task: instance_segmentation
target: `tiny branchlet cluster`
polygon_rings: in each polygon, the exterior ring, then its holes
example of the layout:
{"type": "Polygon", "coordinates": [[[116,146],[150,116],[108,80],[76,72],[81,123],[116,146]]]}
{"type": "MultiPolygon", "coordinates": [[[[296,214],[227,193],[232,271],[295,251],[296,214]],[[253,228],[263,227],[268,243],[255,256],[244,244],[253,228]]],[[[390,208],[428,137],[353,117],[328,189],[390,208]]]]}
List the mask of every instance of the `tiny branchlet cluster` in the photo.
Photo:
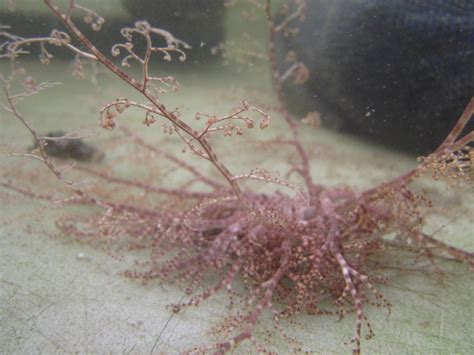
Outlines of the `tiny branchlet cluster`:
{"type": "MultiPolygon", "coordinates": [[[[410,186],[422,176],[442,181],[450,185],[471,184],[474,132],[461,133],[474,113],[474,97],[468,104],[458,122],[436,151],[421,159],[415,168],[391,180],[364,191],[358,191],[348,187],[325,187],[312,179],[310,157],[300,137],[299,123],[292,118],[283,104],[283,82],[289,80],[302,83],[310,74],[305,66],[297,60],[297,53],[288,53],[288,70],[281,73],[276,63],[275,40],[278,35],[292,35],[295,23],[304,16],[305,1],[296,1],[292,10],[283,8],[279,22],[272,18],[271,0],[251,1],[266,16],[268,32],[268,51],[261,56],[270,62],[280,118],[286,121],[289,134],[281,146],[294,151],[295,159],[287,176],[297,173],[305,184],[299,188],[286,179],[258,167],[244,174],[234,174],[213,149],[213,137],[239,135],[250,129],[265,129],[271,122],[270,114],[244,100],[229,113],[221,115],[198,113],[193,117],[200,129],[186,122],[179,111],[169,109],[161,100],[162,94],[179,90],[179,82],[172,76],[159,77],[151,75],[150,60],[155,55],[166,61],[186,59],[187,44],[170,33],[141,20],[121,31],[125,42],[114,45],[111,55],[123,59],[117,64],[93,44],[76,23],[76,13],[84,13],[84,22],[98,32],[105,21],[101,16],[71,0],[65,8],[58,7],[53,0],[43,0],[45,6],[63,23],[67,32],[54,29],[49,36],[25,38],[14,35],[14,29],[2,28],[1,57],[11,61],[11,72],[0,76],[5,97],[3,108],[21,122],[34,138],[37,147],[31,152],[11,156],[24,156],[41,161],[64,186],[70,194],[64,203],[94,206],[95,217],[59,219],[56,226],[63,232],[85,240],[114,242],[126,240],[130,248],[149,248],[150,261],[125,273],[129,277],[147,282],[157,278],[185,281],[189,302],[171,305],[171,311],[177,312],[184,307],[197,306],[220,291],[227,292],[232,299],[238,294],[243,300],[239,302],[240,308],[225,319],[224,325],[216,331],[222,338],[220,342],[188,351],[222,353],[235,348],[243,341],[251,341],[258,350],[266,351],[253,335],[263,313],[270,314],[281,333],[297,350],[302,350],[297,340],[287,336],[279,321],[300,313],[314,314],[355,315],[355,329],[352,343],[354,353],[361,353],[361,337],[370,338],[374,334],[364,310],[370,305],[390,310],[390,303],[376,286],[388,280],[368,267],[372,258],[390,249],[408,249],[420,252],[429,257],[445,256],[474,266],[474,254],[445,244],[423,230],[432,204],[429,196],[418,192],[410,186]],[[157,186],[137,180],[117,177],[106,171],[96,170],[85,164],[76,167],[81,173],[98,178],[105,184],[141,189],[146,193],[158,193],[171,202],[149,207],[90,190],[67,178],[48,154],[48,137],[41,136],[17,108],[17,102],[57,84],[37,81],[17,65],[17,58],[34,46],[39,46],[40,62],[47,65],[54,59],[48,48],[61,47],[74,53],[74,76],[83,77],[84,61],[95,61],[141,96],[140,101],[121,96],[100,109],[100,125],[107,130],[115,129],[129,108],[141,110],[144,124],[152,129],[160,125],[164,133],[173,135],[182,142],[184,152],[213,167],[218,177],[210,177],[175,154],[167,151],[160,145],[151,145],[130,129],[120,127],[124,139],[169,161],[190,176],[186,186],[157,186]],[[278,185],[288,192],[258,193],[242,186],[245,180],[255,180],[278,185]],[[125,71],[133,63],[141,67],[141,77],[136,79],[125,71]],[[133,43],[137,39],[145,43],[145,51],[136,51],[133,43]],[[217,275],[217,282],[201,288],[210,275],[217,275]],[[197,183],[205,187],[199,191],[187,187],[197,183]]],[[[8,181],[1,181],[2,186],[32,198],[53,201],[54,197],[8,181]]],[[[309,113],[306,120],[319,126],[319,114],[309,113]]]]}

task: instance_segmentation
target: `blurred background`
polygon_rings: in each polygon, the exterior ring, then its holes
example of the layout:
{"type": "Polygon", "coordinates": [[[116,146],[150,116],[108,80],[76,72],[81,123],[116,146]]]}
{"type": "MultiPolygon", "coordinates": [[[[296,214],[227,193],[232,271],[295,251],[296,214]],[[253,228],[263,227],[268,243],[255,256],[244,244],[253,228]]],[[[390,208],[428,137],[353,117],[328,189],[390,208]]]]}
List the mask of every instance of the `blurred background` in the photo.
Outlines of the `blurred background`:
{"type": "MultiPolygon", "coordinates": [[[[297,119],[313,111],[319,112],[325,126],[380,144],[419,155],[427,154],[438,146],[459,116],[474,91],[474,1],[356,0],[309,0],[302,21],[294,21],[284,35],[280,36],[277,43],[281,73],[288,67],[287,54],[292,50],[311,72],[308,82],[296,86],[288,79],[286,87],[286,103],[297,119]]],[[[96,2],[87,0],[80,3],[95,8],[98,13],[108,14],[102,31],[98,33],[86,28],[85,32],[105,51],[121,39],[120,30],[135,20],[146,20],[155,26],[168,30],[193,47],[186,62],[188,66],[207,66],[223,60],[230,66],[247,67],[265,66],[265,21],[246,1],[234,1],[234,6],[225,6],[226,0],[190,0],[168,1],[111,0],[96,2]]],[[[16,2],[17,12],[6,11],[7,0],[0,11],[0,23],[12,26],[18,35],[47,34],[50,28],[62,26],[42,8],[41,1],[21,0],[16,2]]],[[[294,0],[273,1],[275,10],[285,6],[291,12],[294,8],[294,0]]],[[[55,55],[66,56],[71,54],[52,49],[55,55]]]]}

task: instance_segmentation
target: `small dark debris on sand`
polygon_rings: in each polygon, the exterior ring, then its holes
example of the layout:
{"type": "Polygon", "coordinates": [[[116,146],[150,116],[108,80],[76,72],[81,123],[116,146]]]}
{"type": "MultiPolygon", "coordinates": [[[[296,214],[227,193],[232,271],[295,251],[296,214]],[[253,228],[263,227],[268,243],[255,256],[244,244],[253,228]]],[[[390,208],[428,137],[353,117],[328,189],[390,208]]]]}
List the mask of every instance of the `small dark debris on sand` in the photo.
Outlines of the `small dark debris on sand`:
{"type": "MultiPolygon", "coordinates": [[[[46,134],[44,139],[46,143],[45,148],[45,152],[50,156],[65,159],[70,159],[83,162],[98,161],[102,160],[105,154],[93,146],[84,142],[82,138],[66,137],[65,138],[66,132],[62,131],[51,131],[46,134]],[[56,139],[49,139],[54,138],[56,139]]],[[[33,149],[37,149],[37,145],[35,141],[33,149]]]]}

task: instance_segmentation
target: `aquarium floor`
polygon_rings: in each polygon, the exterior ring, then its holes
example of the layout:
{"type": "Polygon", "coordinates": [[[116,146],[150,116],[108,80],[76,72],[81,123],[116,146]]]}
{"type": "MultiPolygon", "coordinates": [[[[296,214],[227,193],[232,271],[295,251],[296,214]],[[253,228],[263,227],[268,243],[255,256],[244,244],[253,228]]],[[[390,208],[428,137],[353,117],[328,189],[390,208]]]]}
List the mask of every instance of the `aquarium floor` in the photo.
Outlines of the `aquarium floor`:
{"type": "MultiPolygon", "coordinates": [[[[132,262],[127,257],[123,260],[115,260],[101,251],[70,240],[65,236],[52,236],[46,231],[51,231],[54,218],[61,214],[60,210],[48,211],[42,219],[28,218],[30,209],[35,208],[29,200],[11,206],[1,203],[3,223],[0,227],[0,352],[24,354],[41,353],[177,353],[197,345],[211,344],[215,339],[208,333],[226,314],[226,294],[220,294],[197,308],[186,309],[176,315],[165,307],[170,304],[186,300],[183,290],[179,286],[167,283],[153,283],[145,287],[120,275],[132,262]]],[[[443,283],[420,273],[405,273],[394,279],[391,287],[382,287],[382,291],[393,306],[390,316],[380,310],[369,308],[368,314],[376,335],[373,340],[363,342],[362,348],[364,353],[404,354],[425,353],[439,354],[448,353],[468,354],[474,346],[474,319],[474,283],[465,266],[447,262],[445,266],[448,273],[443,283]]],[[[337,140],[336,152],[356,157],[352,163],[348,160],[315,164],[314,175],[322,180],[363,186],[379,182],[390,176],[395,176],[414,164],[415,158],[368,145],[347,137],[337,137],[334,133],[324,132],[306,133],[306,140],[321,143],[324,148],[337,140]]],[[[304,348],[319,353],[348,353],[351,345],[343,345],[352,337],[354,324],[352,316],[340,321],[333,317],[297,316],[296,323],[285,326],[290,335],[295,335],[304,348]]],[[[190,111],[213,112],[215,105],[209,98],[215,96],[214,86],[224,85],[224,78],[208,76],[204,87],[189,77],[189,84],[180,99],[189,103],[190,111]]],[[[442,239],[474,251],[472,221],[468,220],[450,226],[442,239]]],[[[54,111],[46,106],[41,113],[46,120],[45,128],[63,120],[64,112],[70,113],[71,123],[85,113],[60,104],[60,97],[54,111]]],[[[15,122],[5,122],[2,116],[2,138],[13,140],[17,136],[21,138],[24,146],[31,144],[29,138],[21,133],[15,122]]],[[[268,347],[283,354],[291,350],[280,335],[276,334],[268,347]]],[[[279,166],[278,153],[264,163],[270,166],[279,166]]],[[[237,354],[256,351],[244,345],[233,352],[237,354]]],[[[35,113],[35,105],[21,107],[29,115],[35,113]]],[[[271,322],[264,321],[260,329],[271,326],[271,322]]],[[[472,196],[465,199],[463,203],[472,203],[472,196]]]]}

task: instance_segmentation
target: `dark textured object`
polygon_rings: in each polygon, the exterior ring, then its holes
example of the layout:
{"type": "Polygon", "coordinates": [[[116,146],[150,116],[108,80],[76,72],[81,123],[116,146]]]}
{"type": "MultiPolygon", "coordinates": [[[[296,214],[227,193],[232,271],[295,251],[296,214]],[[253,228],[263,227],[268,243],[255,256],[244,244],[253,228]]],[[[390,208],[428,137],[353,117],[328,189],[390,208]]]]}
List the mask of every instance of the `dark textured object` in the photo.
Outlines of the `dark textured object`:
{"type": "Polygon", "coordinates": [[[152,25],[167,30],[180,39],[191,45],[194,49],[188,53],[192,60],[210,58],[210,49],[220,44],[225,38],[224,24],[225,12],[224,0],[122,0],[124,6],[133,18],[139,20],[146,20],[152,25]]]}
{"type": "MultiPolygon", "coordinates": [[[[342,129],[372,138],[379,142],[417,153],[426,153],[434,149],[442,140],[453,125],[474,92],[474,0],[312,0],[307,2],[306,20],[297,24],[301,32],[295,37],[280,37],[278,45],[280,66],[287,67],[283,62],[289,50],[293,50],[311,71],[311,78],[303,87],[294,86],[289,81],[285,88],[289,109],[299,115],[316,110],[320,111],[330,126],[332,117],[339,117],[342,129]]],[[[293,4],[293,0],[288,0],[287,4],[293,4]]]]}
{"type": "MultiPolygon", "coordinates": [[[[60,139],[50,139],[46,138],[45,152],[50,156],[65,159],[71,159],[79,161],[97,161],[103,159],[104,154],[91,145],[86,143],[81,138],[59,138],[65,136],[66,132],[62,131],[53,131],[47,133],[45,137],[56,138],[60,139]]],[[[37,147],[36,143],[34,147],[35,148],[37,147]]]]}

